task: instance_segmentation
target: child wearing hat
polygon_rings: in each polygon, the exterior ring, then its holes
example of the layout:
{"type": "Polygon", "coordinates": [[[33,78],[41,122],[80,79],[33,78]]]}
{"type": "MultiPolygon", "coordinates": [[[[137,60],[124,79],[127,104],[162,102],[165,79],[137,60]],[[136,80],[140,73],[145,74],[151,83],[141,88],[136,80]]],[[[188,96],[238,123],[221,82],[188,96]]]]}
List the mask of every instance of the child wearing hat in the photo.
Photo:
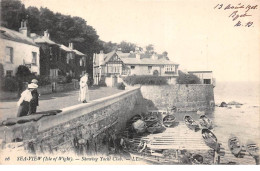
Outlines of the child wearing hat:
{"type": "Polygon", "coordinates": [[[27,89],[26,90],[22,92],[21,96],[18,102],[17,101],[17,106],[19,106],[17,116],[18,117],[26,116],[28,114],[30,106],[30,101],[32,100],[32,96],[31,92],[38,87],[36,84],[31,84],[33,83],[29,84],[27,89]]]}
{"type": "MultiPolygon", "coordinates": [[[[37,88],[35,89],[31,92],[32,96],[32,98],[30,102],[29,113],[30,114],[36,113],[37,107],[38,105],[39,107],[39,96],[40,96],[37,90],[37,88]]],[[[33,84],[37,85],[38,88],[38,81],[35,79],[34,78],[31,82],[31,84],[33,84]]]]}

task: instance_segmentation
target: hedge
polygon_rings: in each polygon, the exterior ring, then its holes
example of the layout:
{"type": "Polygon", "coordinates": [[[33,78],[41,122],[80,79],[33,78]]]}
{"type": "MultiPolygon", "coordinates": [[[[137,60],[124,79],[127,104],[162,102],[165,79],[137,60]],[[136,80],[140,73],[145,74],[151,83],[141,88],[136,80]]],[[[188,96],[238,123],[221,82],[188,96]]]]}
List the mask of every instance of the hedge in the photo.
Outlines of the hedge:
{"type": "Polygon", "coordinates": [[[145,75],[138,75],[140,76],[135,75],[134,76],[130,76],[123,78],[124,82],[130,85],[134,85],[138,84],[145,85],[167,85],[168,83],[167,84],[167,80],[166,78],[161,76],[145,75]]]}
{"type": "Polygon", "coordinates": [[[197,75],[189,74],[185,74],[184,72],[180,71],[179,70],[179,75],[176,80],[177,84],[201,84],[201,82],[199,78],[200,77],[195,76],[197,75]]]}
{"type": "Polygon", "coordinates": [[[1,90],[11,92],[13,92],[18,90],[18,86],[19,86],[17,81],[15,77],[6,77],[2,78],[0,83],[1,85],[1,90]]]}

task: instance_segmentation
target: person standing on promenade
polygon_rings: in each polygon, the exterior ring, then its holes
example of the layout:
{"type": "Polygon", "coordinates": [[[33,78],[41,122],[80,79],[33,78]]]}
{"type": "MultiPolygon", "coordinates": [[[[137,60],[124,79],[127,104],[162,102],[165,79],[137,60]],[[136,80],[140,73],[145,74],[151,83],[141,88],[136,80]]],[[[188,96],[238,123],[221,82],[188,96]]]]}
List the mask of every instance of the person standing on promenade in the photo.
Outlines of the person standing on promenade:
{"type": "Polygon", "coordinates": [[[89,102],[89,98],[88,83],[87,85],[88,79],[88,73],[86,73],[81,77],[80,81],[79,85],[80,84],[79,99],[78,99],[80,102],[87,103],[88,100],[89,102]]]}
{"type": "Polygon", "coordinates": [[[32,98],[32,96],[31,92],[38,87],[36,84],[30,83],[32,84],[29,84],[27,89],[24,91],[23,91],[19,100],[17,103],[18,109],[17,117],[27,116],[26,115],[28,114],[29,110],[30,102],[32,98]]]}
{"type": "MultiPolygon", "coordinates": [[[[39,96],[40,96],[37,90],[37,88],[36,88],[30,93],[32,94],[32,98],[30,102],[29,114],[31,114],[36,113],[37,107],[38,105],[39,107],[39,96]]],[[[38,88],[38,81],[35,79],[34,79],[30,82],[33,84],[37,85],[38,88]]]]}

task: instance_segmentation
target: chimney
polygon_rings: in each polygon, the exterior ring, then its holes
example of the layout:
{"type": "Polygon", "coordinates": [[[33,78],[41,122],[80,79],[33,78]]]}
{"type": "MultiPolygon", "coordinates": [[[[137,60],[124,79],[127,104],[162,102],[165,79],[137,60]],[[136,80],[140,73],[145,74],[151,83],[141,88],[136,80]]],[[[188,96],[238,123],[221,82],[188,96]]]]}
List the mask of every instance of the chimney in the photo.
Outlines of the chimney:
{"type": "Polygon", "coordinates": [[[103,64],[104,62],[104,60],[105,54],[103,53],[103,49],[102,51],[101,49],[100,54],[98,54],[99,66],[103,64]]]}
{"type": "Polygon", "coordinates": [[[141,57],[139,52],[140,51],[136,52],[136,59],[139,59],[140,61],[141,57]]]}
{"type": "Polygon", "coordinates": [[[47,29],[45,32],[44,30],[44,37],[48,38],[49,40],[49,33],[47,29]]]}
{"type": "Polygon", "coordinates": [[[158,56],[156,52],[154,52],[152,56],[153,61],[154,60],[158,60],[158,56]]]}
{"type": "Polygon", "coordinates": [[[73,49],[73,43],[69,43],[69,48],[72,49],[73,49]]]}
{"type": "Polygon", "coordinates": [[[37,36],[36,33],[30,33],[30,37],[33,38],[35,38],[37,36]]]}
{"type": "Polygon", "coordinates": [[[19,32],[26,36],[28,36],[27,22],[26,20],[22,20],[21,23],[21,27],[19,28],[19,32]]]}

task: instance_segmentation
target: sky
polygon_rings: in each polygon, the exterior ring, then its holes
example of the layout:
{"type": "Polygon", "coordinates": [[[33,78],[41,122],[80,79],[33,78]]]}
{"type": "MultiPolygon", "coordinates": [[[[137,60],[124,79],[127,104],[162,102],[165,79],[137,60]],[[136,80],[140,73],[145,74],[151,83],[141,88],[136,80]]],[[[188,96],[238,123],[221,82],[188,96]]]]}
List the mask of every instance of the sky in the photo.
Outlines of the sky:
{"type": "Polygon", "coordinates": [[[66,15],[77,16],[84,18],[88,24],[95,28],[101,40],[119,43],[124,40],[131,42],[143,47],[149,44],[154,44],[156,52],[161,53],[166,50],[170,59],[180,65],[180,69],[189,71],[200,70],[208,70],[212,71],[217,81],[260,81],[260,0],[229,0],[227,4],[227,0],[131,0],[22,0],[26,7],[31,6],[41,7],[46,7],[55,12],[59,12],[66,15]],[[251,16],[241,17],[234,20],[232,13],[236,11],[240,16],[244,14],[249,4],[251,8],[246,14],[251,16]],[[244,6],[244,8],[232,9],[223,9],[229,5],[236,7],[244,6]],[[249,28],[244,26],[249,22],[254,22],[249,28]],[[234,26],[239,20],[243,26],[234,26]]]}

